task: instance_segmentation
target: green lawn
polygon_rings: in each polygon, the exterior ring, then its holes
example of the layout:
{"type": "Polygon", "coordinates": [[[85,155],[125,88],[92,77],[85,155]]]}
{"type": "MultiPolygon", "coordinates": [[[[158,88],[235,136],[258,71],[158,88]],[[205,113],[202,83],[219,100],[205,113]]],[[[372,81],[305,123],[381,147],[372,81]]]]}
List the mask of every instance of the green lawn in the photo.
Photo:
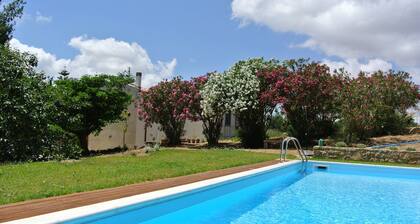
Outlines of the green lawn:
{"type": "Polygon", "coordinates": [[[40,162],[6,165],[0,165],[0,204],[4,204],[38,198],[42,198],[72,193],[113,187],[176,176],[186,175],[201,172],[261,162],[276,159],[279,155],[240,151],[236,150],[204,150],[194,151],[167,149],[144,156],[118,155],[86,158],[73,162],[40,162]]]}

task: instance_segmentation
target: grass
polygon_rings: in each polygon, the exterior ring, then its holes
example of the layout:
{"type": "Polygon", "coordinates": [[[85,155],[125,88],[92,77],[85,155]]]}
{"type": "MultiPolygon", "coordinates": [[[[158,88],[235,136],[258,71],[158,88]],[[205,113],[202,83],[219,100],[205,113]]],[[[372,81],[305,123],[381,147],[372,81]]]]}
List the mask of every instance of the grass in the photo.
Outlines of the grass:
{"type": "Polygon", "coordinates": [[[4,204],[39,198],[61,195],[72,193],[113,187],[165,178],[185,175],[207,171],[261,162],[276,159],[278,155],[231,150],[199,150],[195,151],[168,149],[152,153],[147,156],[118,155],[84,158],[80,160],[71,162],[57,162],[55,161],[0,165],[0,204],[4,204]]]}
{"type": "Polygon", "coordinates": [[[284,132],[277,129],[269,129],[268,128],[267,133],[268,138],[276,138],[283,137],[287,136],[287,133],[284,132]]]}
{"type": "Polygon", "coordinates": [[[414,167],[420,167],[420,164],[408,164],[400,163],[382,162],[377,162],[363,161],[351,160],[333,159],[320,158],[314,157],[315,158],[311,158],[311,160],[320,161],[328,161],[335,162],[354,163],[369,164],[376,165],[380,165],[395,166],[414,167]]]}

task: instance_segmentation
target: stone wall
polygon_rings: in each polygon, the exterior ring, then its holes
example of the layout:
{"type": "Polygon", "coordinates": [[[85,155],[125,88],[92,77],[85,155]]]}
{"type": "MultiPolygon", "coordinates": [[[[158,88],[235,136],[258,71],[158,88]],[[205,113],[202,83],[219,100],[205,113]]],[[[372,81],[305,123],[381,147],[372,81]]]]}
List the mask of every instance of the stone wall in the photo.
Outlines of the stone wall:
{"type": "Polygon", "coordinates": [[[333,159],[356,160],[378,162],[392,162],[399,163],[416,164],[420,164],[420,152],[400,151],[396,151],[384,149],[377,149],[344,147],[340,147],[322,146],[324,147],[314,146],[314,157],[333,159]]]}

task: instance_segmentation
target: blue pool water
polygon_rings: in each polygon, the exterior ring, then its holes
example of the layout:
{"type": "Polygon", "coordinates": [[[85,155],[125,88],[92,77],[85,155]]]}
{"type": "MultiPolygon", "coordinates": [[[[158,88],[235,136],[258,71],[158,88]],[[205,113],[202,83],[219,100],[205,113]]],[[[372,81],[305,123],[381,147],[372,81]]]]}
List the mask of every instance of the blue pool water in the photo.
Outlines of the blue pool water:
{"type": "Polygon", "coordinates": [[[310,162],[306,173],[300,173],[301,164],[297,164],[223,184],[146,203],[131,206],[67,222],[66,224],[92,223],[96,224],[115,223],[139,223],[146,224],[179,223],[222,224],[227,223],[240,224],[314,223],[420,223],[420,169],[396,168],[328,163],[316,163],[310,162]],[[327,170],[321,170],[316,167],[321,164],[328,165],[327,170]]]}

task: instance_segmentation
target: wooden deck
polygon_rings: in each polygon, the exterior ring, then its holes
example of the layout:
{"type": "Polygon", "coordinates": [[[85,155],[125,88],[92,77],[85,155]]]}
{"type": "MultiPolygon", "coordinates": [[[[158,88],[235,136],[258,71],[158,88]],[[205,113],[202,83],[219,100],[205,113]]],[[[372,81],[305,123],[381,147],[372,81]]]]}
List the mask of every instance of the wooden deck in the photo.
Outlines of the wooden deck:
{"type": "Polygon", "coordinates": [[[119,187],[72,194],[42,199],[38,199],[22,202],[5,205],[0,206],[0,222],[4,222],[19,219],[35,216],[58,211],[92,204],[111,200],[135,195],[149,192],[172,187],[186,184],[213,178],[258,168],[279,163],[275,160],[260,163],[207,172],[178,177],[164,179],[119,187]]]}

